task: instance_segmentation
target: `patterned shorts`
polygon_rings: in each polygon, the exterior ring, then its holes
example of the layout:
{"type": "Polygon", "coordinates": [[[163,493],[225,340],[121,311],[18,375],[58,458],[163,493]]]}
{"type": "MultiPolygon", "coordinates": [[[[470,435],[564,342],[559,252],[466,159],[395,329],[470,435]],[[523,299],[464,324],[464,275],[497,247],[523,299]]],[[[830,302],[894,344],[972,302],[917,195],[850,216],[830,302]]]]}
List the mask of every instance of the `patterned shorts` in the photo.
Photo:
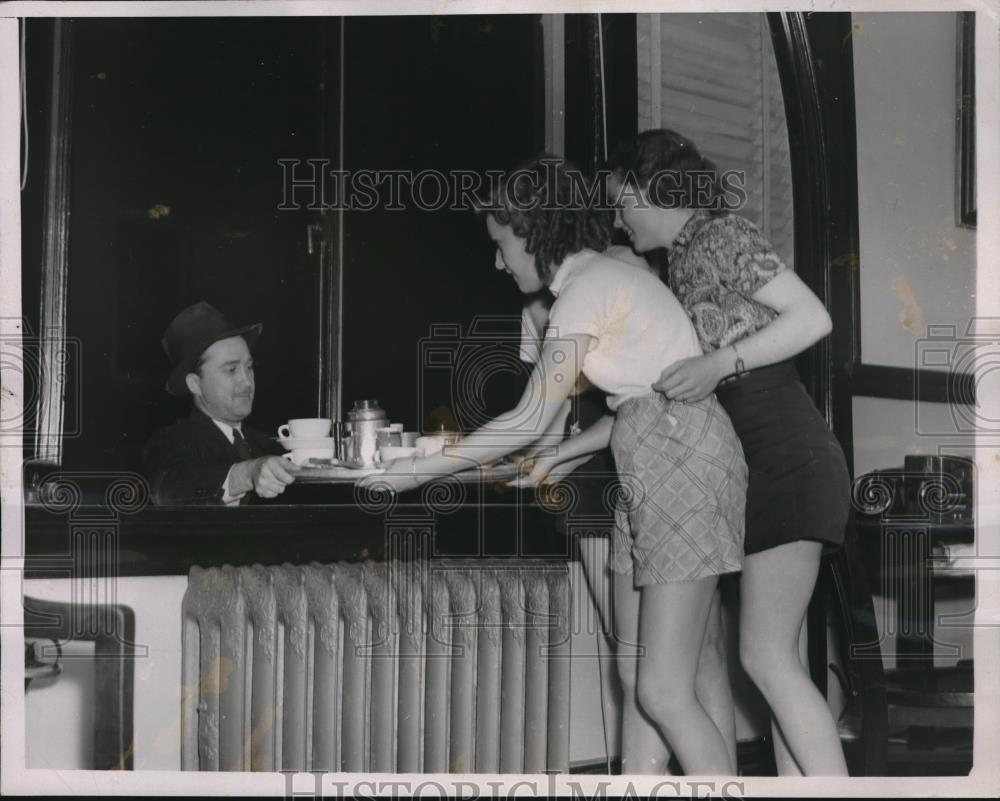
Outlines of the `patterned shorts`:
{"type": "Polygon", "coordinates": [[[659,394],[628,400],[618,408],[610,444],[622,484],[611,542],[611,570],[620,574],[633,573],[635,586],[690,580],[742,570],[745,517],[745,503],[748,473],[741,445],[729,419],[714,395],[700,402],[676,403],[659,394]]]}

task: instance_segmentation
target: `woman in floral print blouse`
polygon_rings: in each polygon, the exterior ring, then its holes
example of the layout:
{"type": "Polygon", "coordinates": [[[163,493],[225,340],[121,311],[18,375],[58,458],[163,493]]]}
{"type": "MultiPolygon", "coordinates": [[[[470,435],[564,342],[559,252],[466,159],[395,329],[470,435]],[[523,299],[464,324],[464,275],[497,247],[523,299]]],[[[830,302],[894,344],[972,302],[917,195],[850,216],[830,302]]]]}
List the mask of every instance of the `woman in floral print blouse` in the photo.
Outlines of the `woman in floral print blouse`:
{"type": "MultiPolygon", "coordinates": [[[[619,146],[609,160],[611,193],[618,205],[616,224],[630,236],[634,249],[641,253],[662,247],[669,249],[668,283],[693,321],[704,354],[670,365],[653,386],[672,400],[697,401],[715,393],[741,439],[750,472],[747,500],[746,558],[741,579],[740,655],[744,667],[770,704],[777,762],[781,775],[848,775],[838,732],[825,699],[810,679],[805,660],[805,621],[823,550],[842,543],[849,510],[849,478],[842,450],[799,380],[792,359],[831,332],[832,322],[823,304],[780,258],[753,223],[720,207],[727,198],[714,165],[701,156],[693,142],[670,130],[650,130],[619,146]]],[[[650,749],[663,748],[649,732],[650,749]]]]}

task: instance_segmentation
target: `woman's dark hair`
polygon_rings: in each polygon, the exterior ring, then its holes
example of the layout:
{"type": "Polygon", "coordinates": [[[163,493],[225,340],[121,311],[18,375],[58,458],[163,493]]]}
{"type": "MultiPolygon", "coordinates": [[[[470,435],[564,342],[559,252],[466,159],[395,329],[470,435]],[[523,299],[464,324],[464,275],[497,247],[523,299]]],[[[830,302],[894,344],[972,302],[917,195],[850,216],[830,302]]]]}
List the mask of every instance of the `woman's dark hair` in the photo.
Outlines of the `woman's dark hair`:
{"type": "Polygon", "coordinates": [[[643,132],[633,139],[622,141],[608,158],[607,167],[623,184],[647,191],[651,203],[662,208],[718,209],[721,192],[718,170],[715,164],[702,156],[691,140],[669,129],[652,129],[643,132]]]}
{"type": "Polygon", "coordinates": [[[480,206],[478,210],[481,215],[492,215],[497,223],[511,226],[516,235],[526,240],[526,251],[533,255],[539,278],[547,285],[565,257],[587,248],[602,251],[609,245],[613,218],[611,212],[600,201],[604,194],[601,187],[594,187],[590,178],[582,174],[572,163],[553,155],[544,154],[523,164],[507,175],[491,196],[489,202],[480,206]]]}

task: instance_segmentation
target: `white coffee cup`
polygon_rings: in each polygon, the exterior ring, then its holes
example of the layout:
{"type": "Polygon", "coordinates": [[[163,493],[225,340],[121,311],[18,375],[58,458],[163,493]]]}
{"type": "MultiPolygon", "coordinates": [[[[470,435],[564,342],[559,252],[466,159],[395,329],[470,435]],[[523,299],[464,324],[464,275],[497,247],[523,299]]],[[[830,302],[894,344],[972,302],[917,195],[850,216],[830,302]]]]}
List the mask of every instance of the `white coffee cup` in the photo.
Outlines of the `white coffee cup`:
{"type": "Polygon", "coordinates": [[[331,418],[298,418],[289,420],[287,424],[280,426],[278,430],[278,436],[283,439],[293,438],[311,439],[329,437],[332,423],[331,418]]]}
{"type": "Polygon", "coordinates": [[[333,453],[327,449],[304,448],[300,449],[295,449],[282,455],[284,458],[300,466],[304,464],[310,459],[330,459],[333,453]]]}

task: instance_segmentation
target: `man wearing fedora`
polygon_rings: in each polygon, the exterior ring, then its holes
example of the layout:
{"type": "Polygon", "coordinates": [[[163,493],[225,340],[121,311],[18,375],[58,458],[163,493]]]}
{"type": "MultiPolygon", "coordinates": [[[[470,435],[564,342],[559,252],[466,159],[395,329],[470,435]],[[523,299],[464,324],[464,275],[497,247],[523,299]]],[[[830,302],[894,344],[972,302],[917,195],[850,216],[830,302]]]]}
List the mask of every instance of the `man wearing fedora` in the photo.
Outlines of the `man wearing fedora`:
{"type": "Polygon", "coordinates": [[[168,326],[161,343],[173,367],[165,388],[173,395],[191,394],[194,404],[189,416],[154,434],[144,449],[143,460],[156,504],[214,504],[239,505],[248,502],[252,492],[266,499],[281,494],[300,468],[280,456],[282,450],[276,442],[242,425],[252,409],[255,387],[251,349],[262,329],[261,323],[234,329],[220,312],[204,301],[182,310],[168,326]]]}

